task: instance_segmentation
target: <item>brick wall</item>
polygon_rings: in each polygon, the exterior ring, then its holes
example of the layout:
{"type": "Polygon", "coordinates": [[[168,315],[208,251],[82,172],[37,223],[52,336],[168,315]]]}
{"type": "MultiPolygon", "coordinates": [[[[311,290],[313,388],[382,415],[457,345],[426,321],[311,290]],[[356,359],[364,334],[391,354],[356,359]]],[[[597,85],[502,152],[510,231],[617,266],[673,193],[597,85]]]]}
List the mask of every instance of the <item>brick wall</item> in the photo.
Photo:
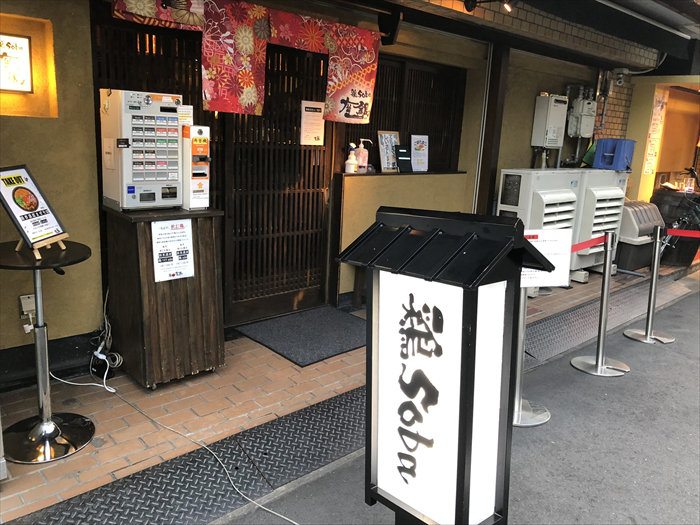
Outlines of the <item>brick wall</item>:
{"type": "MultiPolygon", "coordinates": [[[[630,76],[626,74],[623,86],[616,86],[614,79],[612,82],[612,89],[608,97],[605,119],[603,128],[596,131],[595,137],[598,139],[603,138],[625,138],[626,134],[632,95],[632,88],[630,76]]],[[[598,117],[596,120],[596,129],[600,126],[602,119],[602,106],[603,100],[601,100],[601,107],[598,108],[598,117]]]]}
{"type": "Polygon", "coordinates": [[[609,35],[578,24],[570,22],[534,8],[525,3],[518,3],[510,14],[504,12],[501,2],[491,2],[480,4],[472,13],[467,13],[462,0],[403,0],[399,3],[412,8],[429,12],[446,17],[463,20],[467,17],[471,17],[479,24],[496,29],[513,32],[525,37],[555,45],[565,49],[612,61],[633,69],[644,69],[656,66],[660,53],[655,49],[609,35]]]}
{"type": "MultiPolygon", "coordinates": [[[[612,61],[631,69],[646,69],[656,67],[660,53],[655,49],[594,30],[585,26],[567,21],[530,6],[525,2],[519,2],[509,15],[503,10],[502,3],[497,1],[480,4],[470,14],[465,11],[463,0],[402,0],[400,4],[446,17],[463,20],[470,17],[479,24],[495,29],[516,33],[521,36],[554,45],[569,50],[612,61]]],[[[631,76],[625,75],[623,86],[617,86],[615,82],[616,78],[611,79],[612,88],[608,98],[604,124],[602,118],[604,99],[600,99],[595,138],[625,138],[632,94],[631,76]],[[598,129],[602,122],[604,127],[598,129]]]]}

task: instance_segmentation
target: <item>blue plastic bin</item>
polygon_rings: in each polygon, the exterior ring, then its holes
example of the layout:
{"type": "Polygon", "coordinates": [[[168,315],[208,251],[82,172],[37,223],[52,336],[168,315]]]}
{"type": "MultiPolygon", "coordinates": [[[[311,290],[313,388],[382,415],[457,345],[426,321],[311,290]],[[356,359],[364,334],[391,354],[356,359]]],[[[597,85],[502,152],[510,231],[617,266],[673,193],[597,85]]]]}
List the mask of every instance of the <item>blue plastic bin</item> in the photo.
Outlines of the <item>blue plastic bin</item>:
{"type": "Polygon", "coordinates": [[[599,139],[596,144],[596,150],[593,164],[593,168],[604,169],[610,169],[618,171],[625,171],[631,168],[632,161],[634,150],[635,141],[623,139],[599,139]]]}

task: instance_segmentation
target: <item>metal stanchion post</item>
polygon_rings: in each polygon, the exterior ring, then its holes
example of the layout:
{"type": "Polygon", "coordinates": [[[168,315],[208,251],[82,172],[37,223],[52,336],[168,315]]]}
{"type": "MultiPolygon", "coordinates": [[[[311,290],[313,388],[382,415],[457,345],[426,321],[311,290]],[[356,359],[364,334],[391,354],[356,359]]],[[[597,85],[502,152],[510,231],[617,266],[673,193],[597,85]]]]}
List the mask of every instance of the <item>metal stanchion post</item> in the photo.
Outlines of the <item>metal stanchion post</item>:
{"type": "Polygon", "coordinates": [[[623,375],[631,369],[625,364],[619,361],[605,357],[605,341],[607,328],[608,306],[608,302],[612,264],[612,252],[615,234],[610,232],[606,232],[605,237],[605,256],[601,292],[601,304],[599,318],[599,326],[597,348],[596,356],[582,356],[571,359],[572,366],[591,375],[611,377],[623,375]]]}
{"type": "Polygon", "coordinates": [[[657,284],[660,264],[661,248],[661,226],[656,226],[654,230],[654,235],[653,254],[651,266],[651,280],[649,294],[646,325],[644,331],[637,329],[627,329],[622,333],[627,337],[643,343],[654,344],[658,341],[667,344],[675,341],[675,337],[659,332],[653,331],[653,322],[655,310],[657,284]]]}
{"type": "Polygon", "coordinates": [[[520,316],[518,324],[518,333],[517,350],[518,354],[516,367],[515,404],[513,421],[513,425],[517,427],[532,427],[541,425],[547,422],[551,418],[551,414],[545,407],[533,404],[522,398],[522,378],[524,355],[524,346],[526,325],[527,307],[527,288],[521,288],[519,305],[520,309],[520,316]]]}

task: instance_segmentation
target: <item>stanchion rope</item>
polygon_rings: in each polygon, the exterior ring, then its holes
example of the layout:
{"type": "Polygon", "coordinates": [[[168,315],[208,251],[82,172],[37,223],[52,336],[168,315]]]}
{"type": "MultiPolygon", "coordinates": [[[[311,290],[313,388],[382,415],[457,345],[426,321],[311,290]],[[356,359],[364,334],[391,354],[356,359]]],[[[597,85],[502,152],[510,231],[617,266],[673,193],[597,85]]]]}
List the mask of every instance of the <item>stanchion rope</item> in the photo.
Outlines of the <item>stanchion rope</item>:
{"type": "Polygon", "coordinates": [[[700,230],[693,230],[671,229],[667,229],[667,235],[673,236],[693,238],[700,238],[700,230]]]}
{"type": "Polygon", "coordinates": [[[579,243],[572,245],[571,250],[571,254],[582,250],[588,248],[601,244],[605,243],[605,235],[591,239],[590,240],[579,243]]]}

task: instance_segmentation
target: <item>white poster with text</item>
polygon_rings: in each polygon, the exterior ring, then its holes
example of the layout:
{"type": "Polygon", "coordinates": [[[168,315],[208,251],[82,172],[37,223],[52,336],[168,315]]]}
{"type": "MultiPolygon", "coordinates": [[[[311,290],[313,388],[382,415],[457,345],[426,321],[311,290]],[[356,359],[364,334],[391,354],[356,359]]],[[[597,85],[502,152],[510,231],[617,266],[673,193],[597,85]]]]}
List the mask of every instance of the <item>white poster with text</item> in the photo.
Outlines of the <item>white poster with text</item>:
{"type": "Polygon", "coordinates": [[[179,219],[175,220],[151,222],[155,282],[159,282],[190,277],[194,276],[193,243],[191,219],[179,219]]]}
{"type": "Polygon", "coordinates": [[[300,145],[317,145],[322,146],[324,143],[325,122],[323,118],[324,102],[307,101],[301,100],[301,114],[300,145]]]}
{"type": "Polygon", "coordinates": [[[525,238],[556,267],[552,272],[542,271],[522,267],[520,287],[569,286],[570,264],[572,240],[572,229],[551,229],[549,230],[525,230],[525,238]]]}

